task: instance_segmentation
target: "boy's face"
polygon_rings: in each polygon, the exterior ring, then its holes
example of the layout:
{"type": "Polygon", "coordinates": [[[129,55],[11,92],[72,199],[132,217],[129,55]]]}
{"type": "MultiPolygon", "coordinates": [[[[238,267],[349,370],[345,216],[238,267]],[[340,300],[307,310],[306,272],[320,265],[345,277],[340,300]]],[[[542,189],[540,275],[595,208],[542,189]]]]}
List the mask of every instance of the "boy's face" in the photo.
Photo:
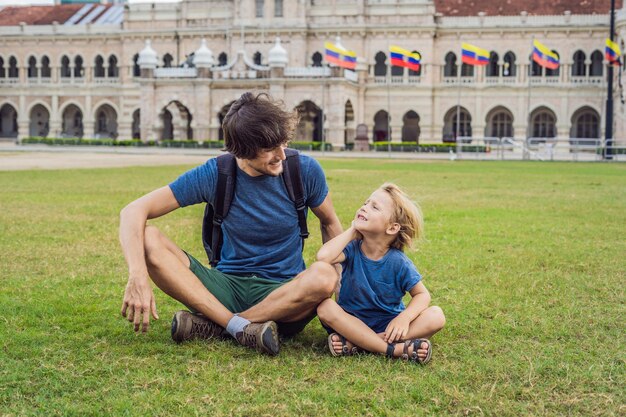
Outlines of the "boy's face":
{"type": "Polygon", "coordinates": [[[283,170],[282,162],[286,159],[285,151],[283,150],[287,147],[287,143],[276,148],[269,150],[261,150],[254,159],[245,160],[247,166],[252,171],[247,174],[254,176],[266,175],[273,176],[279,176],[283,170]]]}
{"type": "Polygon", "coordinates": [[[360,232],[368,231],[371,232],[386,232],[390,225],[390,221],[394,210],[394,206],[393,201],[388,193],[382,190],[375,190],[361,207],[357,211],[354,221],[355,228],[360,232]]]}

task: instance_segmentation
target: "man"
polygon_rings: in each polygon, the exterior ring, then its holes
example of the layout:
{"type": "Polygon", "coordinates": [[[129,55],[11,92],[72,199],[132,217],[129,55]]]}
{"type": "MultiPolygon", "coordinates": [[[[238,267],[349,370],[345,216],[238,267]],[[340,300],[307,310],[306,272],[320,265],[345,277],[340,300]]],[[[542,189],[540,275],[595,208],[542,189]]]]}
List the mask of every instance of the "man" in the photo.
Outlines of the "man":
{"type": "MultiPolygon", "coordinates": [[[[158,189],[132,202],[120,212],[120,241],[129,269],[129,276],[121,312],[134,326],[135,331],[148,331],[150,314],[158,320],[155,300],[149,278],[162,290],[194,312],[180,311],[175,314],[172,324],[172,338],[178,342],[195,338],[207,339],[222,335],[225,331],[241,344],[271,355],[279,354],[279,334],[290,336],[300,332],[315,315],[317,305],[332,294],[338,280],[338,273],[329,264],[316,262],[306,270],[301,251],[301,240],[297,214],[281,177],[286,145],[293,136],[298,115],[285,111],[265,94],[244,93],[231,107],[223,123],[226,150],[235,156],[237,168],[235,194],[228,213],[222,224],[223,242],[220,260],[216,268],[208,268],[179,248],[155,227],[146,225],[147,220],[162,216],[180,207],[214,201],[217,177],[217,166],[215,158],[185,173],[169,185],[158,189]]],[[[342,228],[332,205],[323,171],[314,159],[300,154],[301,173],[306,205],[319,218],[323,242],[341,233],[342,228]]]]}

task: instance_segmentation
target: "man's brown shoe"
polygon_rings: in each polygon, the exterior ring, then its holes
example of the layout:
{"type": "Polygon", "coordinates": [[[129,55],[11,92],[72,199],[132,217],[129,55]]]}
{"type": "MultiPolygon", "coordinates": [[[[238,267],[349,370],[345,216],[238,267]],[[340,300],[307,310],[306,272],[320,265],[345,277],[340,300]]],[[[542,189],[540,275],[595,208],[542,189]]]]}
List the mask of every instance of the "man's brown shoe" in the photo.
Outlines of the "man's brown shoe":
{"type": "Polygon", "coordinates": [[[272,321],[268,321],[264,323],[251,323],[245,326],[242,332],[237,333],[236,340],[242,345],[256,349],[261,352],[271,355],[278,355],[280,346],[277,327],[276,323],[272,321]]]}
{"type": "Polygon", "coordinates": [[[222,327],[205,317],[198,314],[193,314],[187,311],[182,310],[175,313],[172,322],[171,332],[172,338],[175,342],[180,343],[184,341],[195,339],[209,339],[221,336],[224,331],[222,327]]]}

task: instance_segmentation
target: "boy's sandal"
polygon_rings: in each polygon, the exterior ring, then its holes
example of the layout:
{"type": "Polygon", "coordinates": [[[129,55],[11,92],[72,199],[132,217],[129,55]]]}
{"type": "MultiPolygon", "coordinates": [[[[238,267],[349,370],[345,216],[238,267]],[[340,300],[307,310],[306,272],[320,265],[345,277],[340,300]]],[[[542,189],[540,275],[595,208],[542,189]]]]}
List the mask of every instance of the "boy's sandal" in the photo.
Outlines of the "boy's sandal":
{"type": "Polygon", "coordinates": [[[404,344],[403,350],[402,359],[408,361],[416,362],[422,365],[426,364],[430,361],[432,354],[432,346],[431,342],[427,339],[421,339],[413,339],[407,340],[404,344]],[[427,343],[427,356],[423,359],[418,356],[417,350],[421,349],[421,345],[423,342],[427,343]],[[413,351],[409,354],[408,349],[413,344],[413,351]]]}
{"type": "Polygon", "coordinates": [[[348,347],[346,339],[341,335],[337,333],[331,333],[328,338],[328,346],[332,356],[351,356],[360,352],[359,348],[355,345],[351,348],[348,347]],[[342,344],[342,349],[339,353],[335,351],[333,344],[334,340],[333,341],[333,336],[338,336],[342,344]]]}

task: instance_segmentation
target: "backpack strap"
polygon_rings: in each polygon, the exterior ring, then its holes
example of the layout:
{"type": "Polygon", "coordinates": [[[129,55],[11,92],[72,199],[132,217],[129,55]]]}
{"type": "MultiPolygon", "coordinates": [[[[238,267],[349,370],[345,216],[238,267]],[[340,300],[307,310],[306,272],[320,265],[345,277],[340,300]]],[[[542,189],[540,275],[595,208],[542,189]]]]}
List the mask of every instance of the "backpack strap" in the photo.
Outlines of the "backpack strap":
{"type": "Polygon", "coordinates": [[[299,156],[299,152],[296,150],[287,148],[285,149],[286,159],[283,163],[283,179],[290,198],[294,203],[295,208],[297,212],[300,231],[300,236],[302,240],[302,250],[304,247],[304,241],[309,235],[305,212],[306,208],[304,197],[304,192],[302,180],[299,156]]]}
{"type": "Polygon", "coordinates": [[[217,179],[216,193],[214,197],[211,237],[211,250],[209,260],[212,267],[216,266],[220,259],[221,247],[223,242],[223,238],[221,226],[224,218],[228,215],[230,205],[234,196],[235,189],[236,167],[237,169],[236,161],[233,155],[229,153],[217,157],[218,178],[217,179]]]}

